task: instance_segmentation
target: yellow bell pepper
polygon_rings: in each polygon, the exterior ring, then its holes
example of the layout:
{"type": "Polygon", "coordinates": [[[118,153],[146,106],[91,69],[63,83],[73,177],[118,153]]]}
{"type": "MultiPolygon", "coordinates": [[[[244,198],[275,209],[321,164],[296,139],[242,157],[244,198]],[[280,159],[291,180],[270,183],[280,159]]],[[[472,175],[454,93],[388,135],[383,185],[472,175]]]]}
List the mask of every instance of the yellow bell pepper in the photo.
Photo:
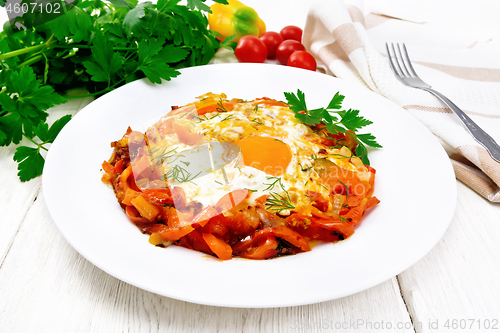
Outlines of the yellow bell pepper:
{"type": "Polygon", "coordinates": [[[259,17],[256,11],[252,8],[247,6],[236,0],[227,0],[228,5],[217,3],[213,4],[210,8],[212,12],[208,16],[208,20],[210,29],[222,34],[217,38],[222,41],[229,36],[235,35],[235,38],[231,41],[237,42],[242,36],[251,35],[259,37],[266,32],[266,27],[264,22],[259,17]]]}

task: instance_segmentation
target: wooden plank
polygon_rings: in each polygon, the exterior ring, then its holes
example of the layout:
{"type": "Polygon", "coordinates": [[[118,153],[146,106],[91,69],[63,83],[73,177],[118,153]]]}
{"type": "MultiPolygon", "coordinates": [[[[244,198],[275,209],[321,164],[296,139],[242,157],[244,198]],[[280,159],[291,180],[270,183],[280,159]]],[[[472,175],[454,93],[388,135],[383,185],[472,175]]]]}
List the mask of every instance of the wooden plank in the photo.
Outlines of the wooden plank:
{"type": "Polygon", "coordinates": [[[13,159],[13,155],[15,151],[14,146],[0,148],[0,182],[1,186],[0,195],[0,206],[2,215],[0,219],[0,268],[11,245],[29,208],[38,194],[41,184],[40,178],[27,183],[21,183],[17,176],[17,164],[13,159]]]}
{"type": "MultiPolygon", "coordinates": [[[[366,325],[380,325],[389,321],[411,324],[395,278],[366,291],[337,300],[304,306],[270,309],[241,309],[204,306],[171,299],[141,290],[114,278],[92,265],[71,248],[59,233],[46,210],[43,195],[40,194],[25,219],[0,272],[0,327],[7,332],[121,332],[125,331],[138,332],[236,332],[258,332],[321,331],[343,325],[344,329],[336,330],[343,332],[364,332],[366,325]]],[[[415,332],[410,327],[397,332],[415,332]]]]}
{"type": "Polygon", "coordinates": [[[500,279],[500,205],[488,202],[460,182],[458,186],[459,194],[455,216],[441,241],[434,247],[432,251],[416,264],[399,275],[403,295],[413,319],[424,324],[417,332],[428,332],[459,331],[477,332],[488,331],[484,326],[486,320],[490,320],[490,327],[495,321],[497,329],[500,329],[500,290],[498,286],[500,279]],[[466,325],[466,330],[460,330],[460,326],[453,328],[453,319],[457,325],[466,325]],[[450,326],[445,328],[447,321],[450,326]]]}
{"type": "MultiPolygon", "coordinates": [[[[0,148],[0,182],[1,186],[0,193],[0,210],[2,214],[0,221],[0,268],[6,256],[25,215],[40,191],[41,185],[41,179],[39,178],[23,183],[20,182],[17,175],[17,168],[18,164],[12,159],[16,149],[14,144],[9,146],[0,148]]],[[[46,122],[51,123],[65,114],[74,114],[90,102],[93,98],[87,98],[83,99],[71,100],[66,104],[54,107],[49,110],[49,116],[46,122]]],[[[29,141],[23,140],[20,145],[34,146],[29,141]]]]}

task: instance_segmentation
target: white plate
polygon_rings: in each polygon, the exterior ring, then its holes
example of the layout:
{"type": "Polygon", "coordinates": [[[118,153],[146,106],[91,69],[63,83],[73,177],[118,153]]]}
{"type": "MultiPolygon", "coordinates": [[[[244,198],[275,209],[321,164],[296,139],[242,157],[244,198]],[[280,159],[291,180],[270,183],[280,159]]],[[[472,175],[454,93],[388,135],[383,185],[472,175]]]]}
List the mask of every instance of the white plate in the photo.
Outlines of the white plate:
{"type": "Polygon", "coordinates": [[[78,252],[95,265],[115,277],[140,288],[176,299],[202,304],[233,307],[276,307],[308,304],[347,296],[374,286],[400,273],[424,256],[441,238],[453,216],[456,200],[456,182],[448,157],[436,139],[423,125],[394,103],[370,91],[327,75],[284,66],[255,64],[222,64],[183,69],[179,77],[157,86],[143,80],[134,82],[109,93],[88,105],[62,130],[48,153],[43,176],[43,190],[50,214],[64,237],[78,252]],[[285,101],[283,92],[296,92],[298,88],[305,92],[309,108],[326,106],[337,90],[346,97],[342,106],[361,110],[361,114],[374,122],[365,131],[373,133],[384,148],[370,152],[371,165],[377,169],[375,194],[382,202],[367,214],[350,239],[334,244],[322,244],[313,248],[311,252],[265,261],[235,259],[223,262],[198,252],[174,246],[163,249],[148,244],[148,237],[131,224],[118,204],[112,190],[101,182],[100,164],[111,155],[110,142],[120,139],[129,125],[135,130],[143,131],[168,111],[172,105],[183,106],[206,92],[225,93],[231,98],[252,99],[265,96],[285,101]]]}

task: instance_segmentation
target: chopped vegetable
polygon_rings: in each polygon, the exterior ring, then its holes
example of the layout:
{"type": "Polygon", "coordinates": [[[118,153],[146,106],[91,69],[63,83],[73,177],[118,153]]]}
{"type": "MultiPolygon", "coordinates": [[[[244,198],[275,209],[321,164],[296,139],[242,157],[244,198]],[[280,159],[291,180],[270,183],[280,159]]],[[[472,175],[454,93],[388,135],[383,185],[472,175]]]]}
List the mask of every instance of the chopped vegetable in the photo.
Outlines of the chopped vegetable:
{"type": "Polygon", "coordinates": [[[137,210],[141,215],[151,221],[152,220],[160,213],[160,210],[155,206],[146,201],[147,200],[143,197],[139,195],[130,201],[131,203],[137,210]]]}
{"type": "Polygon", "coordinates": [[[232,249],[230,245],[224,241],[209,233],[203,233],[202,236],[212,252],[220,259],[224,260],[228,260],[232,258],[232,249]]]}
{"type": "Polygon", "coordinates": [[[212,12],[208,16],[209,27],[220,34],[219,39],[221,41],[227,38],[234,42],[238,42],[241,37],[249,35],[259,37],[266,32],[266,27],[264,22],[259,17],[256,11],[250,7],[246,6],[237,0],[227,0],[228,4],[226,5],[219,3],[214,4],[210,8],[212,12]]]}

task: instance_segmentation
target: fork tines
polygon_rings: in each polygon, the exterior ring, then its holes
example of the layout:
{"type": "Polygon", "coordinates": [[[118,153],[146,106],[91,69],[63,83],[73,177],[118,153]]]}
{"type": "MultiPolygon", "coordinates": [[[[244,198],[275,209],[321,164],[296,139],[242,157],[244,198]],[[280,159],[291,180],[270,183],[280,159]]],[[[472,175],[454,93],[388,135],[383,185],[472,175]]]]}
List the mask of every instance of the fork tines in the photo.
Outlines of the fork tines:
{"type": "Polygon", "coordinates": [[[396,43],[396,48],[393,43],[390,43],[390,47],[386,42],[386,47],[387,53],[392,70],[396,73],[402,77],[418,77],[412,65],[407,52],[405,44],[403,42],[402,46],[398,43],[396,43]]]}

